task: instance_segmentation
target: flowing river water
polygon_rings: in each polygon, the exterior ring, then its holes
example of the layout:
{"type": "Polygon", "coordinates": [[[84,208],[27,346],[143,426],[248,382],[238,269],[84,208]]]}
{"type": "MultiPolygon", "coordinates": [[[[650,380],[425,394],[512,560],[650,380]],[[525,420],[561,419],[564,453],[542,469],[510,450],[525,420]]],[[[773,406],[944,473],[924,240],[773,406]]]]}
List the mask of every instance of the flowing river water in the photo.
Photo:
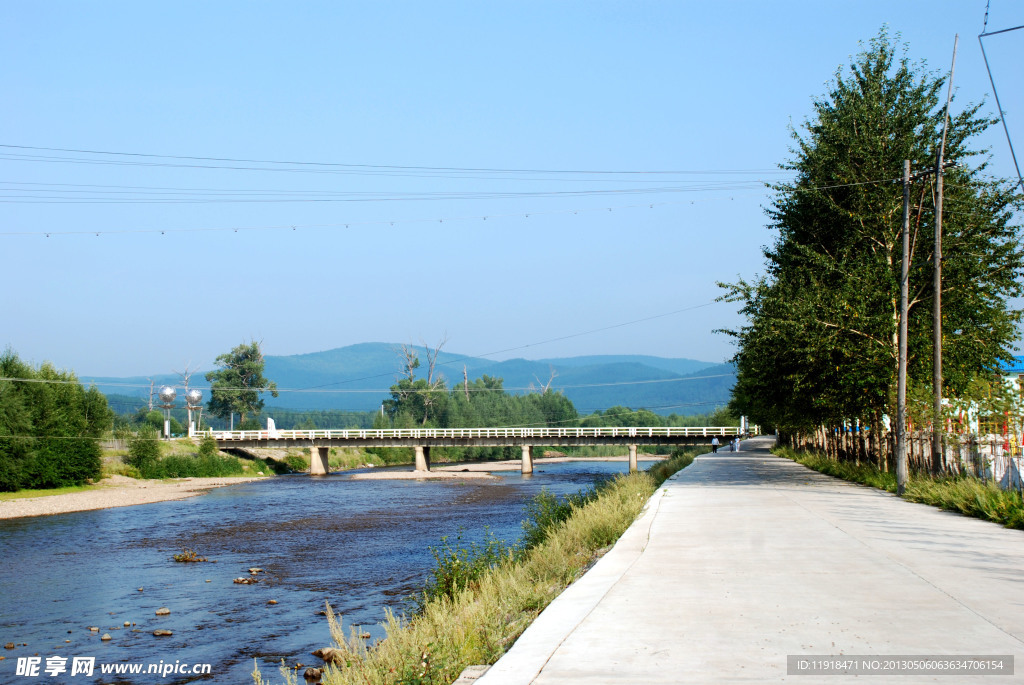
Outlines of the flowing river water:
{"type": "Polygon", "coordinates": [[[273,683],[279,682],[278,663],[321,665],[309,652],[331,643],[323,604],[328,601],[346,625],[358,625],[374,639],[382,638],[386,607],[401,613],[407,598],[421,588],[434,564],[429,547],[462,534],[463,545],[483,540],[485,525],[495,536],[510,542],[520,538],[525,503],[543,488],[555,494],[572,493],[626,470],[625,462],[580,461],[540,465],[532,476],[496,471],[497,480],[351,480],[349,471],[324,477],[282,476],[219,489],[185,500],[86,512],[0,521],[0,643],[16,643],[15,650],[0,649],[0,683],[250,683],[254,658],[273,683]],[[210,675],[117,675],[100,673],[104,664],[161,664],[211,664],[210,675]],[[39,677],[17,675],[18,657],[40,656],[39,677]],[[95,657],[94,675],[71,675],[74,657],[95,657]],[[192,548],[211,561],[204,563],[175,563],[171,557],[185,548],[192,548]],[[232,579],[249,576],[250,567],[262,568],[257,585],[235,584],[232,579]],[[66,672],[47,675],[47,659],[65,658],[66,672]],[[171,636],[153,636],[155,629],[171,630],[171,636]],[[154,614],[165,606],[170,615],[154,614]]]}

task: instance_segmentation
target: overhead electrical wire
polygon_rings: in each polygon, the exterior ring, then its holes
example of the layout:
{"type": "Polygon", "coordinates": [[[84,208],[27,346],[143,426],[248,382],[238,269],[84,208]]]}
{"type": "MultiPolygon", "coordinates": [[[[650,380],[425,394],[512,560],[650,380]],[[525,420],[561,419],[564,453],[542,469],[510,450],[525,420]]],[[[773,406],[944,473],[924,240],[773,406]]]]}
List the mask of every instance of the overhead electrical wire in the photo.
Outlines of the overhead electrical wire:
{"type": "MultiPolygon", "coordinates": [[[[608,412],[612,407],[605,409],[585,409],[591,413],[579,415],[576,419],[565,419],[548,422],[540,422],[500,425],[490,427],[501,428],[528,428],[538,426],[550,426],[569,423],[574,423],[587,418],[600,411],[603,417],[617,417],[638,414],[644,411],[652,413],[656,410],[719,405],[714,402],[695,402],[669,405],[661,405],[614,412],[608,412]]],[[[47,439],[90,440],[105,442],[111,441],[111,437],[52,435],[5,435],[3,439],[22,439],[26,440],[47,439]]],[[[300,415],[317,413],[322,410],[295,410],[285,409],[290,414],[300,415]]],[[[338,410],[342,413],[365,414],[370,412],[360,412],[338,410]]],[[[353,429],[329,429],[332,430],[376,430],[371,428],[364,429],[357,428],[353,429]]],[[[163,441],[161,437],[151,439],[163,441]]],[[[311,430],[328,430],[316,428],[311,430]]]]}
{"type": "MultiPolygon", "coordinates": [[[[718,299],[670,311],[555,337],[480,354],[459,356],[453,359],[438,362],[436,366],[446,366],[473,361],[511,352],[515,352],[546,344],[629,326],[680,314],[711,306],[720,303],[718,299]]],[[[276,392],[312,392],[339,385],[388,377],[395,378],[395,373],[384,373],[342,380],[304,388],[280,389],[276,392]]],[[[0,377],[0,381],[64,384],[81,384],[82,380],[74,381],[43,379],[24,379],[0,377]]],[[[149,384],[138,384],[111,382],[96,383],[86,377],[86,382],[107,387],[141,388],[150,387],[149,384]]],[[[685,380],[692,377],[685,376],[678,379],[652,379],[648,381],[626,381],[610,384],[637,384],[643,382],[669,382],[685,380]]],[[[325,392],[366,392],[383,393],[390,392],[390,388],[377,390],[338,390],[325,392]]],[[[512,388],[496,388],[488,390],[516,390],[512,388]]],[[[237,390],[247,390],[251,388],[229,388],[237,390]]],[[[208,388],[197,384],[196,388],[208,388]]],[[[531,388],[521,388],[529,392],[531,388]]],[[[557,386],[561,389],[566,386],[557,386]]]]}
{"type": "Polygon", "coordinates": [[[304,194],[270,193],[257,194],[253,192],[231,196],[227,193],[174,197],[87,197],[52,194],[53,190],[36,191],[20,189],[0,188],[0,203],[9,204],[142,204],[297,203],[350,202],[348,203],[511,199],[635,195],[650,195],[728,190],[743,190],[762,186],[762,181],[739,184],[706,184],[694,187],[663,186],[655,187],[575,190],[495,191],[370,192],[338,192],[320,191],[316,196],[304,190],[304,194]],[[45,196],[42,192],[52,193],[45,196]]]}
{"type": "MultiPolygon", "coordinates": [[[[669,383],[729,377],[733,374],[716,374],[707,376],[687,376],[675,378],[652,379],[569,385],[558,385],[557,390],[669,383]]],[[[378,394],[391,392],[391,388],[352,389],[288,388],[276,388],[275,393],[304,393],[363,394],[378,394]]],[[[514,387],[486,388],[469,386],[463,389],[459,384],[443,389],[448,391],[476,393],[495,392],[537,392],[537,387],[514,387]]],[[[76,381],[49,379],[28,379],[13,377],[0,377],[0,382],[17,382],[62,385],[82,385],[83,381],[76,381]]],[[[86,379],[90,384],[100,387],[146,388],[149,384],[142,384],[97,382],[86,379]]],[[[439,389],[423,388],[411,388],[401,391],[410,394],[424,394],[441,391],[439,389]]],[[[217,387],[220,391],[249,391],[255,389],[247,387],[217,387]]],[[[189,387],[201,390],[210,390],[210,385],[194,384],[189,387]]],[[[393,374],[381,374],[389,377],[393,374]]]]}
{"type": "MultiPolygon", "coordinates": [[[[269,231],[348,228],[363,226],[391,226],[424,223],[440,223],[462,221],[486,221],[490,219],[513,218],[529,218],[533,216],[563,215],[643,208],[651,209],[672,205],[681,205],[720,201],[732,201],[738,196],[762,194],[748,189],[732,192],[726,196],[673,201],[647,202],[625,205],[567,209],[532,210],[490,214],[409,219],[358,220],[330,223],[304,224],[299,223],[257,226],[232,226],[177,228],[173,227],[149,228],[18,231],[0,231],[0,236],[33,236],[44,237],[72,235],[106,235],[217,232],[269,231]]],[[[844,184],[808,187],[793,186],[788,188],[794,192],[812,192],[876,184],[900,183],[900,179],[881,179],[844,184]]],[[[622,194],[642,194],[641,189],[628,189],[622,194]]],[[[557,195],[583,194],[587,191],[568,191],[557,195]]]]}
{"type": "MultiPolygon", "coordinates": [[[[518,174],[531,173],[589,175],[675,175],[752,174],[779,173],[779,170],[723,170],[719,169],[677,170],[604,170],[474,167],[458,167],[411,165],[380,165],[326,162],[271,160],[219,157],[193,156],[93,150],[81,149],[0,144],[0,148],[97,155],[146,159],[166,159],[211,162],[229,162],[233,164],[270,164],[284,167],[289,166],[353,170],[361,173],[369,171],[397,171],[478,173],[493,174],[518,174]]],[[[88,159],[42,157],[36,161],[78,161],[89,163],[88,159]]],[[[238,170],[251,170],[243,167],[210,165],[196,165],[196,168],[218,168],[238,170]]],[[[104,160],[96,160],[91,163],[105,163],[104,160]]],[[[281,171],[273,168],[260,170],[281,171]]]]}
{"type": "Polygon", "coordinates": [[[989,6],[987,2],[983,30],[978,38],[984,61],[999,113],[999,117],[1004,129],[1013,163],[1018,176],[1018,180],[1021,190],[1024,191],[1024,178],[1017,160],[1006,121],[1005,112],[1000,103],[998,92],[985,49],[983,38],[1011,32],[1024,29],[1024,25],[996,31],[988,32],[987,27],[989,11],[989,6]]]}

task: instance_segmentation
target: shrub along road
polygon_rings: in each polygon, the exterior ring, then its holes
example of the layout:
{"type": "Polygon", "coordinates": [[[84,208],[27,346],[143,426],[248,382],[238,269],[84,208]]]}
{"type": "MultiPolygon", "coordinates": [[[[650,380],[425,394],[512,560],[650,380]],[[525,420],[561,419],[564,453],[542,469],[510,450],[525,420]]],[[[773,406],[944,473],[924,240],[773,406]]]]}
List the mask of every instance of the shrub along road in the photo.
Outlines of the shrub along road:
{"type": "MultiPolygon", "coordinates": [[[[606,556],[540,615],[506,654],[476,683],[487,685],[512,683],[813,682],[825,677],[787,675],[787,656],[838,655],[1024,655],[1023,532],[896,498],[891,494],[829,477],[769,453],[770,438],[746,441],[741,452],[705,455],[667,481],[651,500],[647,509],[606,556]]],[[[872,675],[871,683],[1002,682],[1007,679],[961,673],[955,677],[930,675],[872,675]]],[[[864,676],[829,675],[828,683],[863,682],[864,676]]]]}

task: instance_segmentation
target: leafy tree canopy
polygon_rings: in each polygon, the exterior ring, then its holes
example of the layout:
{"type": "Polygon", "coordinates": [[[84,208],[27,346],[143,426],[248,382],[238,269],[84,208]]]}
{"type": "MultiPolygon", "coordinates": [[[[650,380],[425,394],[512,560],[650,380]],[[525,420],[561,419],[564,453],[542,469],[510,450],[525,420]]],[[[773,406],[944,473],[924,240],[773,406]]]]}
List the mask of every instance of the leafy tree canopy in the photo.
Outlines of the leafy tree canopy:
{"type": "MultiPolygon", "coordinates": [[[[792,182],[773,185],[775,195],[767,212],[777,239],[765,252],[767,272],[754,280],[725,284],[727,300],[739,302],[748,321],[738,330],[724,331],[736,337],[738,377],[731,407],[760,423],[796,429],[854,418],[875,422],[894,411],[897,366],[904,159],[911,160],[914,171],[935,167],[945,113],[945,78],[908,59],[905,49],[883,29],[846,70],[839,69],[827,94],[813,103],[813,114],[793,136],[792,159],[780,166],[796,173],[792,182]]],[[[987,151],[971,148],[971,140],[998,120],[981,115],[979,105],[968,105],[950,118],[944,159],[959,166],[946,171],[943,220],[943,373],[948,395],[962,393],[979,373],[994,371],[1009,355],[1022,314],[1007,303],[1020,295],[1024,259],[1014,215],[1023,205],[1011,182],[987,176],[987,151]]],[[[914,181],[911,191],[911,252],[909,328],[909,376],[912,383],[931,385],[934,203],[934,174],[914,181]]]]}
{"type": "Polygon", "coordinates": [[[0,381],[0,490],[17,490],[23,488],[46,488],[80,484],[101,474],[100,449],[97,439],[110,429],[113,416],[103,395],[94,387],[84,388],[73,373],[58,370],[49,363],[33,369],[9,349],[0,354],[0,378],[9,379],[0,381]]]}
{"type": "Polygon", "coordinates": [[[227,419],[232,413],[240,414],[240,424],[244,424],[247,416],[253,414],[259,414],[264,406],[263,393],[270,392],[272,397],[278,397],[277,384],[263,377],[265,362],[259,343],[253,341],[236,346],[230,352],[217,356],[215,363],[219,368],[206,374],[205,379],[211,383],[210,399],[207,406],[212,415],[227,419]]]}

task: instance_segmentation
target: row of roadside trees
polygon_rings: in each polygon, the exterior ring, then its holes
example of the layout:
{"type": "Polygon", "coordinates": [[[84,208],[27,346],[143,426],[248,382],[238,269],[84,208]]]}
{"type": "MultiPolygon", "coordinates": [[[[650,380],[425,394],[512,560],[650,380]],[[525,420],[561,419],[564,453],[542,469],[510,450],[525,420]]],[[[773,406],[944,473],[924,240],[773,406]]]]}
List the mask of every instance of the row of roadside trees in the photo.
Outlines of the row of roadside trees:
{"type": "MultiPolygon", "coordinates": [[[[883,30],[845,71],[838,71],[827,95],[814,101],[813,114],[793,136],[792,159],[781,166],[796,173],[791,182],[777,184],[767,213],[777,237],[765,251],[766,274],[725,284],[725,299],[740,303],[746,324],[727,333],[736,338],[738,378],[731,406],[758,423],[777,427],[786,439],[796,435],[819,436],[818,447],[835,451],[826,442],[842,433],[834,428],[855,423],[871,429],[873,457],[884,467],[891,458],[893,441],[882,437],[883,416],[895,419],[902,245],[903,162],[912,159],[915,169],[934,168],[944,119],[944,78],[909,59],[905,50],[883,30]]],[[[1024,206],[1021,193],[1010,182],[989,176],[987,151],[974,148],[976,137],[999,120],[981,114],[981,105],[968,105],[950,119],[944,158],[958,165],[946,172],[943,215],[942,328],[944,394],[960,408],[986,401],[1002,363],[1008,362],[1022,314],[1009,303],[1023,294],[1024,257],[1016,215],[1024,206]]],[[[924,428],[933,418],[927,403],[912,400],[931,395],[932,362],[933,242],[936,200],[933,175],[914,182],[911,191],[911,230],[908,365],[911,423],[924,428]]]]}

